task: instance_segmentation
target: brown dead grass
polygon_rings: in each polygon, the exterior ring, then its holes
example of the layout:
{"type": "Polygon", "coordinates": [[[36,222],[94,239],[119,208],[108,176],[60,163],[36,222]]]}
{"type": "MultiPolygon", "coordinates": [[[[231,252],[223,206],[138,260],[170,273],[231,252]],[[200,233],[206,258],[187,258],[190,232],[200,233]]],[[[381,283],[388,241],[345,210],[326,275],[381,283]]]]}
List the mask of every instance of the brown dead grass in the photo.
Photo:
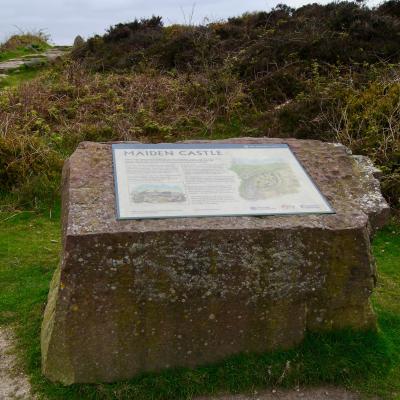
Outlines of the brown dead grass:
{"type": "Polygon", "coordinates": [[[246,104],[246,96],[240,83],[230,77],[201,74],[190,76],[176,76],[147,73],[137,74],[89,74],[76,63],[71,63],[36,80],[26,83],[15,89],[7,89],[0,98],[0,186],[3,190],[17,192],[22,202],[31,201],[35,198],[55,196],[62,163],[81,141],[138,140],[146,142],[167,141],[199,136],[212,132],[221,120],[227,123],[241,113],[246,104]]]}

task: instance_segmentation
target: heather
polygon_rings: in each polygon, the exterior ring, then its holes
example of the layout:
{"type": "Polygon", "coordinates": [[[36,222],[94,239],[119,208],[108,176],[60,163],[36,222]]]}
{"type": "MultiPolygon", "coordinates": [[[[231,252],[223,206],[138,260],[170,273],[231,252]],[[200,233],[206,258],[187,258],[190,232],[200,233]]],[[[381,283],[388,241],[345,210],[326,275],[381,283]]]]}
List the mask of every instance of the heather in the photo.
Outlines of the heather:
{"type": "Polygon", "coordinates": [[[111,26],[103,36],[96,36],[75,47],[70,56],[38,78],[17,87],[3,90],[0,95],[0,185],[3,206],[35,207],[57,202],[59,190],[59,179],[63,161],[72,153],[80,141],[139,140],[145,142],[154,142],[201,138],[213,139],[240,136],[291,137],[341,142],[357,154],[368,155],[383,172],[382,191],[394,207],[398,205],[400,196],[399,71],[398,59],[400,55],[400,3],[393,0],[371,9],[360,3],[342,2],[325,5],[311,4],[295,9],[281,4],[272,10],[249,14],[200,26],[184,25],[165,26],[160,16],[111,26]]]}

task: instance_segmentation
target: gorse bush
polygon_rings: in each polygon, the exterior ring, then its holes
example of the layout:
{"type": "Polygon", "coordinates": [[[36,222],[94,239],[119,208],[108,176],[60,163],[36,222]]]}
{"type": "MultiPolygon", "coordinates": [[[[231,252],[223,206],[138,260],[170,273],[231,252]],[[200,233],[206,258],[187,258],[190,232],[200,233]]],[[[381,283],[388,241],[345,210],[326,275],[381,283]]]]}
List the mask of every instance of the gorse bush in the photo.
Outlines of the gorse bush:
{"type": "Polygon", "coordinates": [[[394,206],[399,198],[400,130],[400,90],[399,69],[389,66],[375,71],[375,77],[367,84],[354,83],[350,76],[336,69],[329,77],[322,77],[317,73],[305,82],[301,93],[279,105],[261,110],[253,103],[249,87],[232,75],[214,71],[206,73],[169,75],[156,73],[105,73],[88,74],[83,67],[75,63],[64,65],[58,72],[51,72],[40,79],[3,92],[0,98],[0,184],[3,192],[13,192],[18,198],[21,205],[35,205],[37,201],[57,198],[59,176],[63,161],[81,141],[137,140],[147,142],[172,141],[190,138],[218,138],[242,135],[292,137],[339,141],[350,147],[355,153],[368,155],[384,172],[383,186],[386,196],[394,206]]]}
{"type": "Polygon", "coordinates": [[[398,204],[400,197],[400,77],[400,71],[396,70],[391,77],[383,77],[370,83],[364,88],[349,91],[348,95],[339,106],[335,116],[331,121],[331,126],[338,140],[351,148],[356,154],[365,154],[371,157],[374,162],[379,165],[384,174],[382,186],[388,200],[393,204],[398,204]]]}
{"type": "Polygon", "coordinates": [[[20,205],[33,206],[39,201],[57,198],[59,177],[63,160],[83,141],[136,140],[147,141],[169,141],[212,134],[219,126],[239,121],[247,100],[241,84],[231,76],[203,74],[191,77],[144,74],[100,74],[88,75],[82,67],[75,63],[67,63],[57,71],[50,71],[38,80],[29,82],[16,88],[4,90],[0,97],[0,184],[3,194],[13,192],[20,205]],[[29,193],[35,185],[37,193],[29,193]]]}
{"type": "Polygon", "coordinates": [[[0,186],[3,193],[12,193],[14,201],[27,206],[58,197],[57,187],[63,160],[72,153],[80,141],[140,140],[145,142],[174,141],[189,138],[217,138],[239,136],[267,136],[304,138],[343,142],[355,153],[368,155],[384,173],[383,192],[394,207],[400,204],[400,107],[399,103],[400,83],[400,2],[392,0],[372,9],[358,3],[342,2],[325,5],[312,4],[295,9],[281,4],[269,12],[252,13],[203,26],[164,26],[159,16],[110,27],[103,37],[95,36],[74,50],[71,58],[39,79],[12,90],[3,91],[0,96],[0,186]]]}
{"type": "Polygon", "coordinates": [[[392,7],[385,3],[375,10],[353,2],[340,2],[326,5],[312,4],[295,9],[281,4],[271,11],[248,14],[219,23],[214,23],[204,26],[185,26],[179,25],[164,27],[160,16],[111,27],[103,37],[97,36],[88,40],[86,45],[74,53],[75,58],[83,60],[94,69],[143,68],[147,63],[162,69],[175,68],[181,70],[201,69],[206,65],[225,65],[228,60],[242,78],[251,80],[288,66],[299,64],[303,67],[315,61],[331,64],[342,63],[373,63],[380,60],[395,61],[399,60],[399,45],[400,24],[399,17],[392,11],[397,4],[393,2],[392,7]]]}

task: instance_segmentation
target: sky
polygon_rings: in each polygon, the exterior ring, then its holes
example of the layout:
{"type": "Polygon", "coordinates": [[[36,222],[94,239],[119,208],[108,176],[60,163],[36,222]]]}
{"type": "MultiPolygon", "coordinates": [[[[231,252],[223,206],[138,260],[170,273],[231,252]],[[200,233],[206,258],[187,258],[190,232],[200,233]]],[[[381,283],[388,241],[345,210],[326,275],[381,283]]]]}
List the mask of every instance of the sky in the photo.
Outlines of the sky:
{"type": "MultiPolygon", "coordinates": [[[[78,34],[85,38],[98,34],[103,34],[108,27],[120,22],[128,22],[137,18],[148,17],[154,15],[162,16],[165,24],[182,23],[193,23],[210,22],[241,14],[247,11],[269,10],[277,4],[282,2],[293,7],[316,1],[308,0],[249,0],[199,0],[195,2],[191,0],[39,0],[0,0],[0,42],[5,40],[9,36],[20,31],[33,31],[42,30],[49,34],[54,44],[63,45],[71,44],[78,34]]],[[[377,4],[379,0],[369,0],[369,5],[377,4]]],[[[330,2],[330,0],[317,1],[322,4],[330,2]]]]}

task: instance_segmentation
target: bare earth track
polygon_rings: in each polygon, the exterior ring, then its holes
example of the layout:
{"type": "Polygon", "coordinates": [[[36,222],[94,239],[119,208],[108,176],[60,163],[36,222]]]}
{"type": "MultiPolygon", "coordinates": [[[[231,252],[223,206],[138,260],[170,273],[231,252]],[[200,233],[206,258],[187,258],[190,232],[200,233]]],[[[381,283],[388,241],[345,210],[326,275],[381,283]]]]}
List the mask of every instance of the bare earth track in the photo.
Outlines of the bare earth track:
{"type": "MultiPolygon", "coordinates": [[[[28,378],[18,369],[17,362],[13,350],[13,336],[10,329],[0,328],[0,400],[33,400],[34,396],[31,393],[31,389],[28,378]]],[[[248,395],[228,395],[217,397],[204,397],[198,398],[195,400],[297,400],[301,399],[312,400],[362,400],[359,395],[340,388],[328,387],[320,388],[292,390],[273,390],[265,391],[248,395]]]]}
{"type": "Polygon", "coordinates": [[[307,400],[361,400],[361,397],[357,394],[348,391],[344,389],[331,387],[322,387],[324,388],[319,388],[292,390],[274,390],[264,391],[250,395],[225,395],[225,396],[209,398],[202,397],[195,400],[298,400],[302,399],[307,400]]]}
{"type": "Polygon", "coordinates": [[[13,352],[13,337],[11,331],[8,329],[0,328],[0,400],[7,400],[11,399],[26,400],[34,399],[31,393],[30,385],[27,377],[19,371],[14,353],[13,352]]]}

